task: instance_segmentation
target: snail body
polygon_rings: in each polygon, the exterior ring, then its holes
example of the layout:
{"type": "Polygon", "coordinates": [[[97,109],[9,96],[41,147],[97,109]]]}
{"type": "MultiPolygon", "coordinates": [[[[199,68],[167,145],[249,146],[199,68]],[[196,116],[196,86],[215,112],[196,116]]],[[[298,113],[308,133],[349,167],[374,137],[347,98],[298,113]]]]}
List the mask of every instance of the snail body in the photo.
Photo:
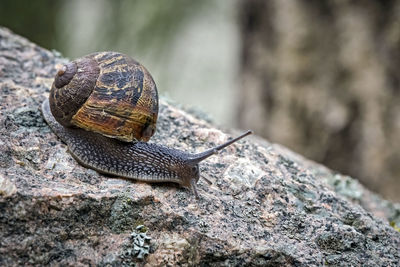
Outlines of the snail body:
{"type": "Polygon", "coordinates": [[[67,64],[57,73],[48,99],[44,100],[41,107],[43,116],[54,133],[66,144],[73,157],[82,165],[102,173],[149,182],[173,182],[192,189],[198,199],[196,184],[200,177],[199,172],[199,162],[216,153],[227,146],[250,134],[250,131],[221,145],[197,154],[193,154],[152,143],[146,143],[155,132],[158,113],[158,95],[156,86],[150,74],[141,64],[127,56],[116,52],[103,52],[89,55],[67,64]]]}

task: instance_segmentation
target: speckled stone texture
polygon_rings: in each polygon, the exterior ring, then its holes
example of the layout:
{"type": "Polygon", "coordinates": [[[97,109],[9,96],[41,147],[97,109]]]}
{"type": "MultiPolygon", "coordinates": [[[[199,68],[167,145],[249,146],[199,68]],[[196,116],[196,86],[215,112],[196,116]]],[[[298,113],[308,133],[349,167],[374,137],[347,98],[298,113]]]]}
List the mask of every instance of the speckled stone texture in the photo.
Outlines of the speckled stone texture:
{"type": "MultiPolygon", "coordinates": [[[[50,130],[41,117],[39,106],[48,93],[57,68],[67,61],[56,53],[41,48],[0,27],[0,89],[1,95],[0,124],[0,266],[25,265],[79,265],[116,266],[127,265],[148,266],[330,266],[400,266],[400,234],[396,229],[399,225],[400,205],[387,202],[366,190],[352,178],[343,176],[305,159],[281,146],[272,144],[253,136],[230,147],[201,164],[201,173],[213,182],[212,187],[200,179],[198,187],[201,198],[197,202],[190,191],[173,184],[150,184],[101,175],[78,164],[68,152],[66,147],[50,130]]],[[[150,141],[192,152],[199,152],[224,141],[238,132],[224,133],[211,124],[161,100],[161,110],[157,133],[150,141]]]]}

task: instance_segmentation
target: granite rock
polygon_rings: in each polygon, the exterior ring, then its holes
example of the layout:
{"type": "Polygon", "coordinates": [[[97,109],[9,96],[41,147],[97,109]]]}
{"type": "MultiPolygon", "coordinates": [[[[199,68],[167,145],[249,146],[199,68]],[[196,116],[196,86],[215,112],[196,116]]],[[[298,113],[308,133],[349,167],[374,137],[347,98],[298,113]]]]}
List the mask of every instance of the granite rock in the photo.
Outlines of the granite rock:
{"type": "MultiPolygon", "coordinates": [[[[198,186],[200,199],[196,200],[191,191],[173,184],[152,184],[102,175],[81,166],[68,153],[67,148],[51,131],[42,118],[39,108],[41,103],[47,96],[57,68],[67,61],[56,52],[48,51],[0,27],[0,87],[1,97],[0,120],[0,266],[32,265],[163,266],[324,266],[398,266],[400,262],[400,234],[395,228],[399,226],[400,208],[398,204],[388,202],[368,191],[353,179],[339,174],[304,158],[277,144],[273,144],[254,136],[241,141],[201,164],[201,173],[214,183],[210,186],[200,179],[198,186]]],[[[218,130],[213,124],[161,100],[160,117],[156,134],[151,142],[194,152],[199,152],[224,141],[238,132],[218,130]]]]}

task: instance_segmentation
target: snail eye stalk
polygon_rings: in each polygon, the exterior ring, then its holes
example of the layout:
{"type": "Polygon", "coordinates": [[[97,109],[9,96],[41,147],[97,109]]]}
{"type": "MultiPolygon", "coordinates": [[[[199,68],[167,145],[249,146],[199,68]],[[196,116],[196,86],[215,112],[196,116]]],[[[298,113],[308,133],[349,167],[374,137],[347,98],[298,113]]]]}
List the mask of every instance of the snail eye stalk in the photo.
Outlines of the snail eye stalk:
{"type": "Polygon", "coordinates": [[[217,152],[232,144],[249,135],[253,133],[251,132],[253,131],[249,130],[248,131],[235,138],[232,139],[226,142],[225,143],[215,147],[203,152],[196,154],[193,155],[188,161],[192,163],[198,163],[213,155],[219,153],[217,152]]]}

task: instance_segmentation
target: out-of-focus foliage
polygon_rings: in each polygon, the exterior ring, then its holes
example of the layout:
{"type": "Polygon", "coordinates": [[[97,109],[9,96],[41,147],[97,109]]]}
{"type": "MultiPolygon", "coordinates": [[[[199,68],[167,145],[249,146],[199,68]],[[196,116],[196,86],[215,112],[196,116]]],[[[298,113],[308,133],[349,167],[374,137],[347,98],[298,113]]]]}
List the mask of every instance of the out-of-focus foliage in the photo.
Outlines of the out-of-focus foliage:
{"type": "Polygon", "coordinates": [[[44,47],[49,48],[56,48],[58,41],[57,42],[56,22],[58,13],[62,5],[61,5],[63,1],[55,0],[21,1],[12,1],[6,0],[4,1],[0,1],[0,25],[4,26],[44,47]]]}

